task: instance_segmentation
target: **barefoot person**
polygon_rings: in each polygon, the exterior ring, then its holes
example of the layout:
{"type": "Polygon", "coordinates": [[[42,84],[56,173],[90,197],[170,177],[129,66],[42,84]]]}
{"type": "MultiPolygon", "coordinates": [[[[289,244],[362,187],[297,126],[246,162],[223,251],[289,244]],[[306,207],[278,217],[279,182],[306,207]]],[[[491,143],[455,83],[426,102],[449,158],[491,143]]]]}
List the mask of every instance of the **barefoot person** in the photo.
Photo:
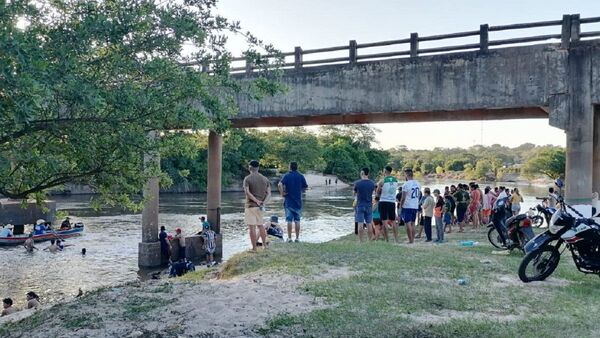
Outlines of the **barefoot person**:
{"type": "Polygon", "coordinates": [[[396,207],[395,203],[396,197],[396,193],[398,186],[398,181],[395,177],[391,175],[392,171],[392,166],[386,166],[384,170],[384,178],[378,182],[377,189],[377,195],[379,198],[379,212],[381,217],[383,234],[387,242],[388,238],[387,231],[391,227],[394,237],[394,241],[398,243],[398,228],[394,224],[396,217],[396,207]]]}
{"type": "Polygon", "coordinates": [[[356,196],[357,204],[355,210],[355,223],[357,221],[359,241],[363,243],[363,239],[365,231],[365,225],[368,229],[368,233],[371,233],[372,225],[372,213],[373,193],[376,187],[374,182],[369,179],[369,168],[365,167],[360,172],[361,179],[355,182],[354,187],[354,195],[356,196]]]}
{"type": "Polygon", "coordinates": [[[291,162],[289,165],[289,172],[284,175],[278,185],[279,192],[284,198],[284,207],[288,233],[288,242],[292,242],[292,223],[295,223],[295,242],[299,242],[300,227],[300,223],[302,211],[302,192],[308,188],[304,175],[298,172],[298,166],[297,162],[291,162]]]}
{"type": "MultiPolygon", "coordinates": [[[[259,173],[259,162],[255,160],[250,161],[248,169],[250,174],[244,178],[243,185],[246,197],[245,210],[245,222],[248,226],[250,240],[252,247],[252,251],[257,251],[257,245],[256,247],[257,240],[256,229],[258,226],[262,243],[266,243],[266,231],[263,226],[264,210],[265,205],[271,194],[271,189],[270,182],[266,177],[259,173]]],[[[262,247],[266,249],[266,245],[262,247]]]]}
{"type": "Polygon", "coordinates": [[[402,196],[400,204],[402,205],[402,218],[405,223],[407,232],[408,241],[410,244],[414,243],[415,235],[415,230],[414,226],[419,205],[420,192],[421,188],[420,183],[413,179],[413,172],[411,168],[408,168],[404,170],[406,181],[402,188],[402,196]]]}

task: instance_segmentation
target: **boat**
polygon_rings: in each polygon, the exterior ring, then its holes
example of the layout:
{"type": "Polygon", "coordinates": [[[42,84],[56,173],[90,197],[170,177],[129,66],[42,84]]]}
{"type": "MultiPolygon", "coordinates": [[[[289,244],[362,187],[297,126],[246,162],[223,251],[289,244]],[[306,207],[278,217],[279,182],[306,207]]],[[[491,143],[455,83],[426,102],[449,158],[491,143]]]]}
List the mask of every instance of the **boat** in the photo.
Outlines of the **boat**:
{"type": "MultiPolygon", "coordinates": [[[[71,229],[63,230],[53,230],[47,231],[43,234],[35,235],[33,237],[34,242],[39,242],[48,241],[52,239],[62,239],[69,238],[81,235],[84,229],[83,223],[76,223],[71,229]]],[[[23,235],[18,235],[10,237],[0,237],[0,246],[12,246],[23,245],[29,236],[30,235],[25,234],[23,235]]]]}

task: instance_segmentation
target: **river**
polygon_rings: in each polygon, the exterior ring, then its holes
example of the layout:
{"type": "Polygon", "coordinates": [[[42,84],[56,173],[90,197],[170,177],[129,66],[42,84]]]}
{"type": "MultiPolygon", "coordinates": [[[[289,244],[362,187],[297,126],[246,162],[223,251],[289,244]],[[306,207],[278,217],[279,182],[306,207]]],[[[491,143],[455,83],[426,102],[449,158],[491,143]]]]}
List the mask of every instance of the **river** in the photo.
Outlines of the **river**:
{"type": "MultiPolygon", "coordinates": [[[[85,223],[86,229],[82,236],[65,240],[69,246],[62,252],[54,254],[42,250],[29,254],[21,247],[0,249],[0,297],[10,297],[21,307],[25,302],[25,292],[36,291],[44,303],[54,303],[74,296],[79,288],[86,292],[105,286],[114,285],[138,279],[140,275],[137,265],[137,250],[141,237],[141,214],[128,213],[118,209],[93,210],[89,205],[90,196],[76,195],[67,197],[56,197],[57,208],[68,212],[74,221],[85,223]],[[87,248],[86,257],[80,254],[82,248],[87,248]]],[[[308,242],[325,242],[353,232],[352,193],[350,188],[331,187],[306,191],[301,240],[308,242]]],[[[200,230],[198,217],[206,211],[206,194],[163,194],[160,198],[160,224],[165,226],[171,234],[177,226],[186,234],[192,234],[200,230]]],[[[222,228],[225,259],[238,252],[248,249],[250,245],[246,228],[243,224],[243,193],[222,193],[222,228]]],[[[524,209],[537,203],[534,196],[543,196],[547,190],[543,187],[521,186],[521,190],[525,197],[524,209]]],[[[283,225],[282,199],[276,193],[267,210],[267,215],[276,214],[280,217],[280,224],[283,225]]],[[[444,183],[430,183],[429,187],[443,190],[444,183]]],[[[49,243],[39,243],[36,247],[45,248],[49,243]]]]}

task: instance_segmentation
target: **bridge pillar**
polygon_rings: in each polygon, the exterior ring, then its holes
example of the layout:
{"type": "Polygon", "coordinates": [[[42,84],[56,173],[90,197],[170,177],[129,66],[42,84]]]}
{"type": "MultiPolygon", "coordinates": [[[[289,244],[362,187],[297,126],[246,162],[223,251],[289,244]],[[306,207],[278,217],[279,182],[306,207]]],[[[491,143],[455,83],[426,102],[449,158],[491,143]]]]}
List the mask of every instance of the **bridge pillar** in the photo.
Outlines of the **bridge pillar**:
{"type": "Polygon", "coordinates": [[[571,49],[568,64],[570,74],[569,79],[569,114],[568,125],[566,130],[567,138],[565,188],[565,198],[568,203],[574,206],[587,217],[591,217],[592,191],[594,164],[594,109],[592,102],[591,73],[592,75],[590,54],[577,50],[571,49]]]}
{"type": "MultiPolygon", "coordinates": [[[[207,190],[207,220],[212,226],[214,231],[221,237],[220,227],[221,205],[221,194],[222,188],[221,184],[222,178],[222,156],[223,136],[214,131],[209,131],[208,148],[208,167],[207,190]]],[[[218,237],[215,256],[222,257],[222,245],[219,245],[219,239],[218,237]]]]}
{"type": "MultiPolygon", "coordinates": [[[[147,268],[161,266],[161,259],[160,244],[158,240],[159,214],[159,181],[158,176],[154,175],[148,181],[143,191],[143,196],[145,200],[144,207],[142,214],[142,241],[139,245],[138,258],[138,266],[147,268]]],[[[160,158],[158,153],[144,154],[144,163],[145,167],[160,167],[160,158]]],[[[149,132],[149,138],[155,139],[157,136],[156,132],[149,132]]]]}
{"type": "Polygon", "coordinates": [[[594,114],[593,147],[593,177],[592,182],[593,192],[597,192],[600,193],[600,105],[596,105],[594,108],[594,114]]]}

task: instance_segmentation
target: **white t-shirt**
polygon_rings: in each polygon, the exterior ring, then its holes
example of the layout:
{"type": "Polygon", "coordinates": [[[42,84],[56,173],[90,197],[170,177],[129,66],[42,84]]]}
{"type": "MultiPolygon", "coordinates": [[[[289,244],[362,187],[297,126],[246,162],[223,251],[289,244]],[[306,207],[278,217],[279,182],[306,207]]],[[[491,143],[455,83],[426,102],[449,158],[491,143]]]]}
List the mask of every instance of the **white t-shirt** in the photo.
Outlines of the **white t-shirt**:
{"type": "Polygon", "coordinates": [[[405,209],[418,209],[419,204],[421,185],[415,180],[410,180],[405,182],[402,188],[403,194],[406,194],[406,198],[402,207],[405,209]]]}
{"type": "Polygon", "coordinates": [[[0,237],[9,237],[13,235],[11,230],[7,228],[3,228],[1,229],[0,230],[0,237]]]}

